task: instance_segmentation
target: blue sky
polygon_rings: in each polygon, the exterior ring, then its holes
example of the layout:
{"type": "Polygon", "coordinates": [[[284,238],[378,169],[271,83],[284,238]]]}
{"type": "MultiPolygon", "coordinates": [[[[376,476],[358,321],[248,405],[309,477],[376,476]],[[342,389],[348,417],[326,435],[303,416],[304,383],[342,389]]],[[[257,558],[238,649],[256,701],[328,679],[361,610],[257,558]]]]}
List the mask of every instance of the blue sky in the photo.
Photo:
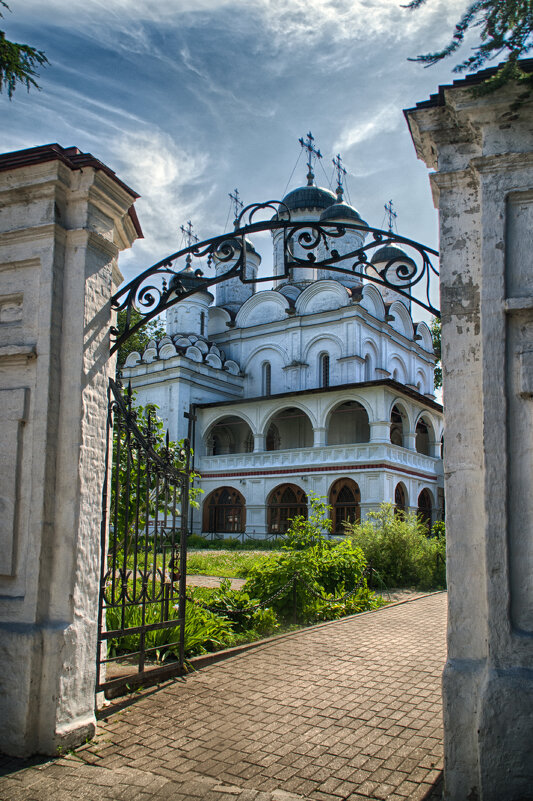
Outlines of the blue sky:
{"type": "MultiPolygon", "coordinates": [[[[348,186],[352,203],[371,225],[382,226],[384,204],[392,197],[398,214],[399,233],[437,247],[437,217],[432,203],[426,167],[417,159],[401,110],[427,98],[440,84],[452,81],[453,60],[426,70],[406,58],[445,45],[466,3],[462,0],[432,0],[416,13],[401,9],[398,0],[147,0],[23,0],[11,0],[2,25],[9,39],[30,43],[45,51],[52,65],[40,73],[41,92],[17,89],[12,101],[0,96],[0,148],[2,152],[54,142],[92,152],[142,196],[135,205],[146,237],[120,258],[121,271],[128,277],[181,246],[180,225],[191,219],[201,239],[220,233],[226,224],[230,205],[228,194],[237,186],[245,203],[282,197],[299,154],[298,138],[311,130],[325,158],[317,169],[317,184],[326,185],[332,174],[331,158],[340,152],[348,171],[348,186]]],[[[305,183],[305,163],[300,160],[288,188],[305,183]]],[[[270,247],[267,238],[256,247],[270,247]]]]}

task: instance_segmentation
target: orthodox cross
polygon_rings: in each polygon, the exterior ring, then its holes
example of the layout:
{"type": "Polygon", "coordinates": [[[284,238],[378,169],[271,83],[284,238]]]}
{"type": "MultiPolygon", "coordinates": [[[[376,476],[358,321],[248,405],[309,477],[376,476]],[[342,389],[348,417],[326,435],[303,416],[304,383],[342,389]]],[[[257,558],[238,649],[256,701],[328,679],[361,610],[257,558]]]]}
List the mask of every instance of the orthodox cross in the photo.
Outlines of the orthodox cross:
{"type": "Polygon", "coordinates": [[[398,217],[397,213],[393,211],[393,202],[391,198],[388,203],[384,205],[385,210],[388,216],[389,233],[392,233],[393,231],[394,220],[398,217]]]}
{"type": "Polygon", "coordinates": [[[321,152],[313,146],[314,138],[311,132],[308,132],[305,142],[302,136],[298,141],[303,149],[307,150],[308,154],[307,165],[308,169],[307,178],[307,185],[312,187],[314,178],[313,167],[313,157],[320,159],[322,156],[321,152]]]}
{"type": "Polygon", "coordinates": [[[229,193],[229,198],[233,201],[235,218],[234,223],[236,226],[239,214],[243,207],[243,202],[240,200],[238,188],[235,188],[234,193],[235,194],[229,193]]]}
{"type": "MultiPolygon", "coordinates": [[[[193,226],[192,221],[188,220],[186,226],[181,225],[180,229],[182,233],[187,247],[191,247],[192,244],[198,242],[199,238],[193,233],[193,226]]],[[[186,269],[190,268],[192,263],[192,258],[189,252],[186,257],[186,269]]]]}
{"type": "Polygon", "coordinates": [[[340,154],[337,154],[336,158],[331,160],[337,172],[337,186],[336,190],[337,196],[337,200],[342,203],[343,197],[343,176],[347,175],[347,171],[342,165],[342,160],[340,154]]]}

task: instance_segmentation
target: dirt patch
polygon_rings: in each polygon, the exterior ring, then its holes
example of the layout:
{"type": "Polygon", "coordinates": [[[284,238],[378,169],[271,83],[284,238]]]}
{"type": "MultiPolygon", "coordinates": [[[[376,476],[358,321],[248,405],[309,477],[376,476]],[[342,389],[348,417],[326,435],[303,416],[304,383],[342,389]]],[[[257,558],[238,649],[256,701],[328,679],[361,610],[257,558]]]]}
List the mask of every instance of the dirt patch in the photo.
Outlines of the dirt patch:
{"type": "MultiPolygon", "coordinates": [[[[224,579],[220,577],[200,575],[187,575],[187,586],[194,586],[210,588],[218,588],[224,579]]],[[[246,580],[241,578],[231,578],[231,589],[238,590],[244,586],[246,580]]]]}

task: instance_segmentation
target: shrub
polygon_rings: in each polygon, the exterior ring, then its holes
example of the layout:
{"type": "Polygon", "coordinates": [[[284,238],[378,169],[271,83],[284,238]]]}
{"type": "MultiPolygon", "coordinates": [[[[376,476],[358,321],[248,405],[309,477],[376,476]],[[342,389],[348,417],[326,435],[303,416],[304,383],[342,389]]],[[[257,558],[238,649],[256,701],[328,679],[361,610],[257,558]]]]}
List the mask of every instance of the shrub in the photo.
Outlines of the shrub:
{"type": "Polygon", "coordinates": [[[271,605],[280,618],[287,620],[296,618],[303,622],[330,619],[376,607],[380,603],[370,591],[363,576],[366,565],[364,555],[360,548],[353,547],[349,540],[327,541],[323,533],[329,533],[331,523],[326,517],[327,506],[317,498],[311,498],[311,513],[308,519],[299,516],[294,518],[286,535],[286,542],[281,553],[272,555],[263,562],[251,568],[245,587],[246,592],[264,602],[271,599],[271,605]],[[346,601],[338,602],[333,599],[353,590],[362,584],[346,601]]]}
{"type": "Polygon", "coordinates": [[[428,538],[426,524],[415,514],[396,514],[393,505],[383,504],[377,512],[371,512],[363,523],[346,524],[346,534],[352,541],[354,545],[360,547],[382,581],[389,587],[414,586],[420,589],[445,588],[445,544],[444,525],[435,525],[433,529],[435,536],[428,538]]]}

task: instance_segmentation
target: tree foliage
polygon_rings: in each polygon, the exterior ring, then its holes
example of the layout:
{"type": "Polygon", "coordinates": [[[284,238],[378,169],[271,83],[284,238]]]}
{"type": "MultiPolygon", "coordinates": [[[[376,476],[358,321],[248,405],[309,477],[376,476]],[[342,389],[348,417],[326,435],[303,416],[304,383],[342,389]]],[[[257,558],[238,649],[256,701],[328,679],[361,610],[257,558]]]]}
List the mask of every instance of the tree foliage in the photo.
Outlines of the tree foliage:
{"type": "MultiPolygon", "coordinates": [[[[479,69],[492,59],[504,57],[504,62],[493,76],[483,84],[483,91],[490,91],[512,80],[532,83],[533,77],[521,69],[518,60],[526,55],[533,47],[533,0],[475,0],[469,4],[456,26],[450,42],[442,50],[418,56],[410,60],[421,63],[426,67],[432,66],[456,52],[462,45],[468,32],[472,29],[479,29],[479,44],[473,48],[473,54],[454,67],[454,72],[472,72],[479,69]]],[[[412,0],[404,7],[410,10],[416,10],[425,4],[428,0],[412,0]]]]}
{"type": "MultiPolygon", "coordinates": [[[[117,354],[117,371],[121,370],[129,353],[136,351],[142,354],[151,339],[157,339],[165,335],[166,332],[164,324],[157,318],[150,321],[128,338],[119,348],[117,354]]],[[[118,311],[117,320],[117,328],[120,336],[125,331],[127,319],[127,310],[118,311]]],[[[130,311],[130,327],[133,327],[138,322],[142,320],[142,314],[133,308],[130,311]]]]}
{"type": "MultiPolygon", "coordinates": [[[[11,100],[18,83],[25,85],[28,91],[32,87],[39,89],[36,79],[38,75],[37,68],[46,66],[49,62],[43,51],[38,50],[29,45],[12,42],[6,39],[5,32],[0,30],[0,92],[7,91],[8,96],[11,100]]],[[[0,0],[0,8],[10,10],[4,0],[0,0]]],[[[0,19],[4,16],[0,9],[0,19]]]]}

